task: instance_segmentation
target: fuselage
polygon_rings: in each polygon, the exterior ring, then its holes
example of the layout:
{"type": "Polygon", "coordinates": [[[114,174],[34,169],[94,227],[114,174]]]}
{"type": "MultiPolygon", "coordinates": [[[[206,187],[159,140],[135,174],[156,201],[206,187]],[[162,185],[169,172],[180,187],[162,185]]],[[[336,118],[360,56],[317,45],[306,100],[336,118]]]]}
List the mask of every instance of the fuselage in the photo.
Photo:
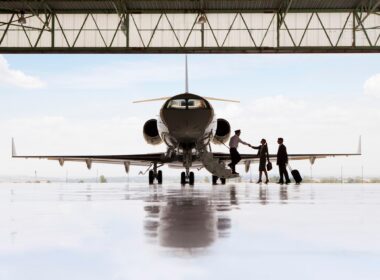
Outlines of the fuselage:
{"type": "Polygon", "coordinates": [[[165,102],[160,111],[158,122],[158,130],[161,138],[169,148],[182,150],[183,151],[190,151],[193,149],[201,148],[209,144],[216,130],[217,120],[216,122],[214,111],[210,103],[205,99],[200,96],[188,93],[185,93],[174,96],[165,102]]]}

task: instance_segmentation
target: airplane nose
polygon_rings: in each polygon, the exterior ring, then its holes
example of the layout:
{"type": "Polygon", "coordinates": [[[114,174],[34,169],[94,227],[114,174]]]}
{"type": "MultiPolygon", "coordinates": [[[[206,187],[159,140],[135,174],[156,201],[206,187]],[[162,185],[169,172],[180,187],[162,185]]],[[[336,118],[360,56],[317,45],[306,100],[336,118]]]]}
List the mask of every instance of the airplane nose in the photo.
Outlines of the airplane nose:
{"type": "Polygon", "coordinates": [[[162,119],[168,129],[170,134],[174,137],[180,142],[195,142],[201,138],[205,132],[207,127],[211,121],[212,116],[212,112],[208,110],[163,110],[162,113],[162,119]]]}

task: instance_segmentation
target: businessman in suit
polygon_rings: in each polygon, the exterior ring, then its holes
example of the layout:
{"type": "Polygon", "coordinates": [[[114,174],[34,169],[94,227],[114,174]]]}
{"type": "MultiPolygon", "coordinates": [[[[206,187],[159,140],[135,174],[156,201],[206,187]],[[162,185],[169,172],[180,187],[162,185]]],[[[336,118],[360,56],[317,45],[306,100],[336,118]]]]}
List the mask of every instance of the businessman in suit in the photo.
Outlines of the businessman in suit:
{"type": "Polygon", "coordinates": [[[285,184],[289,184],[291,182],[289,178],[288,172],[287,172],[288,156],[286,147],[283,143],[283,138],[278,138],[278,140],[277,142],[279,145],[277,156],[277,164],[279,168],[280,179],[278,183],[280,184],[284,184],[284,176],[285,178],[285,184]]]}

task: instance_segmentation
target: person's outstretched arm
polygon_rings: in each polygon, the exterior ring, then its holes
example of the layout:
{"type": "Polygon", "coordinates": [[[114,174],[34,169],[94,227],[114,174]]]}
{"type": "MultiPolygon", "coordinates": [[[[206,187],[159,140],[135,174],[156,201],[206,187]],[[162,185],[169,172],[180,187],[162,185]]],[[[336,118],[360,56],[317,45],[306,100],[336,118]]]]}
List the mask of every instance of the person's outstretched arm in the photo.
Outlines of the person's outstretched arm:
{"type": "Polygon", "coordinates": [[[239,142],[245,145],[250,146],[252,146],[248,143],[243,141],[239,138],[239,142]]]}

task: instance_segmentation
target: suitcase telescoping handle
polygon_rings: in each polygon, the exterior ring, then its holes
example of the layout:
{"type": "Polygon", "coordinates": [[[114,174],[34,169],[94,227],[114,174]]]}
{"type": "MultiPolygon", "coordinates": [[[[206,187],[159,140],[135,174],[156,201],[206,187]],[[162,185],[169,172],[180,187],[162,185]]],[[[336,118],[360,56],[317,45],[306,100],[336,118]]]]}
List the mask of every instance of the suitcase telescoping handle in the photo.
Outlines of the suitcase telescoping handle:
{"type": "Polygon", "coordinates": [[[292,166],[288,163],[287,164],[288,169],[289,167],[290,172],[292,172],[294,170],[290,167],[292,166]]]}

